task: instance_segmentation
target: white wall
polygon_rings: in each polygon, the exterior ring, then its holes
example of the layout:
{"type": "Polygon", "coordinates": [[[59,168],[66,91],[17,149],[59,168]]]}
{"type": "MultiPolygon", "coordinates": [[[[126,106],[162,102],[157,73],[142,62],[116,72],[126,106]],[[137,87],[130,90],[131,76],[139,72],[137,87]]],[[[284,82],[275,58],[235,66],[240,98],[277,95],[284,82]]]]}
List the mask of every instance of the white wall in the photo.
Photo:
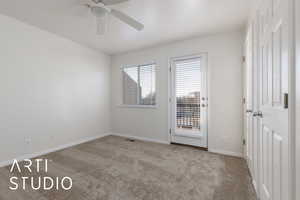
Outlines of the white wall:
{"type": "Polygon", "coordinates": [[[241,155],[243,151],[242,145],[243,129],[243,112],[242,99],[243,95],[242,68],[242,62],[243,42],[244,34],[241,32],[232,32],[230,33],[218,34],[207,37],[199,38],[162,46],[115,56],[112,59],[112,129],[114,133],[146,138],[159,141],[168,142],[168,62],[170,57],[182,56],[205,52],[208,52],[209,72],[209,97],[210,101],[209,108],[209,122],[208,145],[209,149],[216,151],[223,151],[237,155],[241,155]],[[158,64],[157,75],[157,91],[158,109],[126,108],[117,106],[122,104],[122,81],[120,67],[124,65],[141,64],[150,62],[154,61],[158,64]]]}
{"type": "Polygon", "coordinates": [[[110,57],[99,52],[81,46],[75,43],[52,34],[22,23],[6,16],[0,15],[0,114],[0,162],[28,154],[39,152],[62,145],[110,132],[110,57]]]}

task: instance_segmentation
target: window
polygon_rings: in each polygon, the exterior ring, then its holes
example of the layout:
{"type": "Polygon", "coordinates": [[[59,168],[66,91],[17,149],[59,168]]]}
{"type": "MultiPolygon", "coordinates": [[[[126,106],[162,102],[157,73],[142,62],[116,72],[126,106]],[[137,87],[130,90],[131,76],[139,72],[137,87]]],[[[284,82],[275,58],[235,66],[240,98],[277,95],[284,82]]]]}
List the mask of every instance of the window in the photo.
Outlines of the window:
{"type": "Polygon", "coordinates": [[[122,69],[123,83],[123,104],[126,105],[143,105],[147,106],[147,105],[151,106],[156,105],[156,86],[155,81],[156,83],[155,70],[155,64],[150,64],[146,65],[142,65],[131,67],[125,67],[122,69]]]}

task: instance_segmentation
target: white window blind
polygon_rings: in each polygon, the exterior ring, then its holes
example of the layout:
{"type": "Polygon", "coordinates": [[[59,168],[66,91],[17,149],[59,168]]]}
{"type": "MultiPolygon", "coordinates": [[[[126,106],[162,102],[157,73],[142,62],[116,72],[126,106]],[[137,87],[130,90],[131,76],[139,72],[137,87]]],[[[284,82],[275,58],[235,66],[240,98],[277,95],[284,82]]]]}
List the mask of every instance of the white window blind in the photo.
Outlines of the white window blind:
{"type": "Polygon", "coordinates": [[[179,60],[175,62],[176,72],[176,88],[177,122],[177,128],[192,129],[200,130],[200,99],[201,93],[200,95],[201,85],[201,77],[200,58],[194,58],[192,59],[179,60]]]}
{"type": "Polygon", "coordinates": [[[131,67],[127,67],[123,68],[122,72],[123,80],[123,104],[126,105],[156,105],[156,88],[155,81],[156,83],[155,70],[155,64],[149,64],[147,65],[143,65],[131,67]]]}

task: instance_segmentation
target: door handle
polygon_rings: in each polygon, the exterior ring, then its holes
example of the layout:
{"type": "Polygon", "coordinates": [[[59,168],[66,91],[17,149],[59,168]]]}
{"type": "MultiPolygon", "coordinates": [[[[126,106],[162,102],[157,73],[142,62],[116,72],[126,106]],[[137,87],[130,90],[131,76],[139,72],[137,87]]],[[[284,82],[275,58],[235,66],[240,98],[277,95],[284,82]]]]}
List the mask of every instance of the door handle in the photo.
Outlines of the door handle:
{"type": "Polygon", "coordinates": [[[253,113],[253,111],[251,110],[246,110],[246,113],[253,113]]]}
{"type": "Polygon", "coordinates": [[[288,109],[289,108],[289,104],[288,106],[289,103],[289,100],[288,93],[284,93],[284,109],[288,109]]]}
{"type": "Polygon", "coordinates": [[[260,111],[256,112],[254,112],[253,115],[253,117],[258,117],[263,118],[263,113],[260,111]]]}

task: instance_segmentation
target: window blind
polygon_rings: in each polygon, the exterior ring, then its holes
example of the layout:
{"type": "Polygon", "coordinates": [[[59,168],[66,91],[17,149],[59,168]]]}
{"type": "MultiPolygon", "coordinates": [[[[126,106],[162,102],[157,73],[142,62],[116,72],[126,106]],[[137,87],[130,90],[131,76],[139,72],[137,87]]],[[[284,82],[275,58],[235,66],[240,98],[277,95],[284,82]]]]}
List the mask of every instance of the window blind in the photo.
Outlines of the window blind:
{"type": "Polygon", "coordinates": [[[200,58],[194,58],[192,59],[181,60],[175,61],[176,73],[176,101],[177,108],[176,112],[177,122],[177,128],[192,129],[200,129],[200,100],[201,92],[200,94],[201,86],[201,62],[200,58]]]}
{"type": "Polygon", "coordinates": [[[155,70],[155,64],[150,64],[148,65],[142,65],[133,67],[123,68],[123,104],[128,105],[155,105],[156,103],[156,87],[155,83],[156,79],[155,70]]]}

